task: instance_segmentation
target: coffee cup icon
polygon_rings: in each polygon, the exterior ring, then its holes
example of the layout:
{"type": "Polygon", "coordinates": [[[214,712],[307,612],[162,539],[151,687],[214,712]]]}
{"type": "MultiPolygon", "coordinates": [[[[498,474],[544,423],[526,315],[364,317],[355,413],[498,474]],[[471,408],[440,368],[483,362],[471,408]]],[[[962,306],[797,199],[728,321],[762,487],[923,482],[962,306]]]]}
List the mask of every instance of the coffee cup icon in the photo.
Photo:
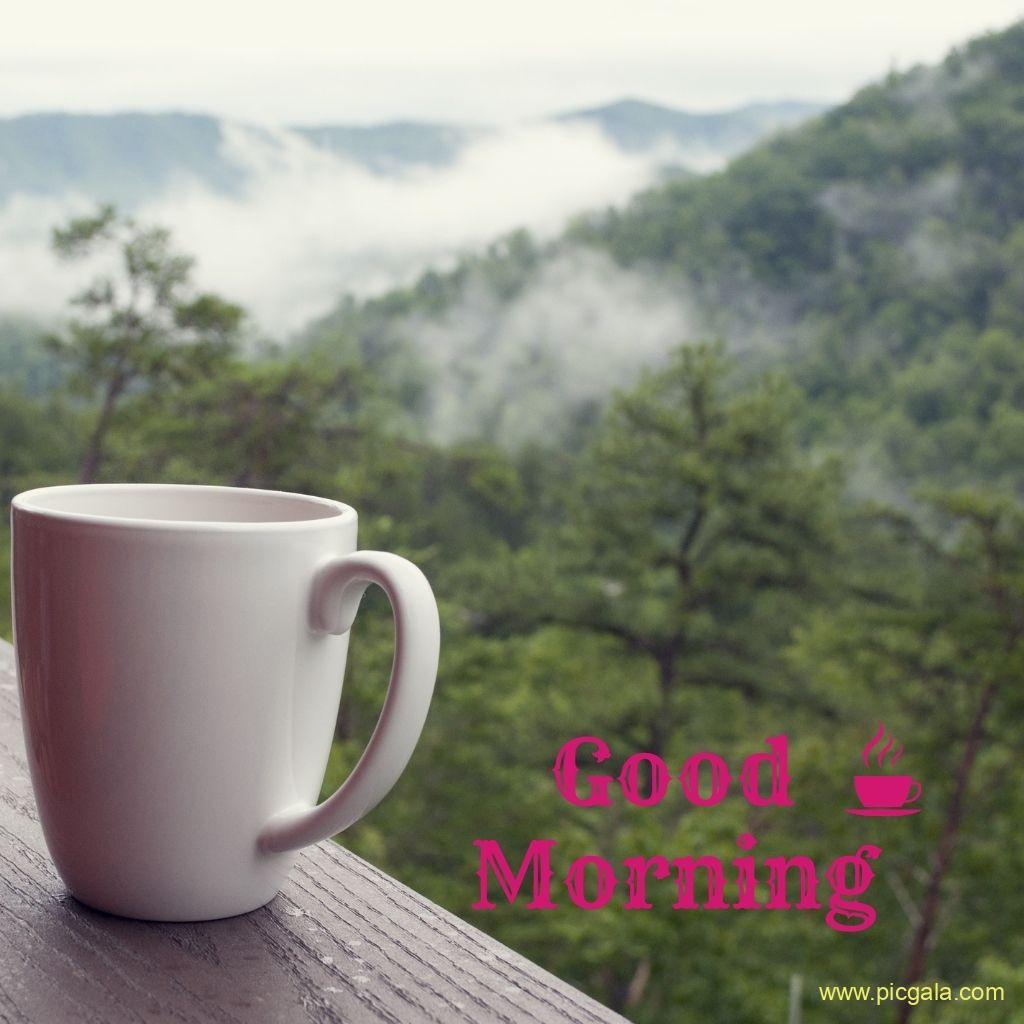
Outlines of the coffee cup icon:
{"type": "MultiPolygon", "coordinates": [[[[847,813],[865,816],[901,816],[919,813],[920,808],[911,806],[921,796],[923,785],[908,774],[865,774],[854,776],[854,788],[861,807],[847,809],[847,813]]],[[[882,772],[887,768],[891,771],[904,752],[902,746],[894,749],[895,740],[889,739],[872,760],[882,772]]],[[[877,731],[861,754],[865,767],[872,767],[870,757],[873,750],[881,744],[884,734],[884,724],[880,723],[877,731]]]]}
{"type": "Polygon", "coordinates": [[[879,809],[899,809],[919,798],[922,791],[922,784],[908,775],[859,775],[854,778],[855,792],[863,807],[879,809]]]}

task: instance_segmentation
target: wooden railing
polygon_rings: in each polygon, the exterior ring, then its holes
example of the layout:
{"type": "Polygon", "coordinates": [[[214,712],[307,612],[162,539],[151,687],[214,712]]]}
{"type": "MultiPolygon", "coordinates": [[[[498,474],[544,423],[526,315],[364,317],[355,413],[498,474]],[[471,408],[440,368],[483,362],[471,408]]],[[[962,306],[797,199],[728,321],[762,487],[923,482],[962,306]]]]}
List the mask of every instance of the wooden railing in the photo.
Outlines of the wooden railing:
{"type": "Polygon", "coordinates": [[[47,853],[38,821],[24,754],[12,648],[0,640],[0,1020],[38,1024],[141,1022],[244,1024],[311,1022],[414,1024],[578,1022],[584,1024],[622,1023],[624,1019],[337,845],[329,842],[303,852],[285,890],[264,909],[240,917],[207,923],[167,925],[124,920],[89,910],[66,894],[47,853]]]}

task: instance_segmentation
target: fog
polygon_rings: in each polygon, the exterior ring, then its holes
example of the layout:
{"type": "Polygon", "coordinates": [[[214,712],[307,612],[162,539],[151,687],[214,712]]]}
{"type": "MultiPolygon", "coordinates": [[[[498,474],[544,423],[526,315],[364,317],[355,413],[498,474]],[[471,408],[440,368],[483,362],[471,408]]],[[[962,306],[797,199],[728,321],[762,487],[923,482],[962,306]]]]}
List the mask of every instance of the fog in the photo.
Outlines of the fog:
{"type": "MultiPolygon", "coordinates": [[[[139,220],[169,225],[180,248],[197,256],[196,284],[245,305],[259,330],[281,338],[330,308],[344,291],[366,296],[411,279],[425,267],[443,265],[463,249],[474,248],[515,227],[526,226],[542,237],[558,232],[574,212],[620,202],[653,180],[663,162],[686,154],[660,152],[638,155],[621,153],[591,125],[546,123],[518,126],[487,134],[468,146],[453,166],[417,169],[386,177],[316,148],[294,133],[256,131],[228,123],[223,130],[225,156],[247,171],[247,184],[240,196],[221,195],[186,179],[136,211],[139,220]]],[[[71,292],[85,280],[85,268],[60,266],[48,250],[49,230],[72,214],[91,210],[93,202],[77,194],[54,199],[18,195],[0,210],[0,310],[47,316],[59,312],[71,292]]]]}
{"type": "Polygon", "coordinates": [[[603,252],[570,248],[544,263],[535,279],[511,302],[502,302],[483,282],[470,278],[459,299],[441,319],[414,319],[399,325],[435,374],[429,425],[433,437],[444,441],[480,435],[511,446],[563,435],[575,415],[589,403],[600,402],[612,389],[629,385],[645,367],[659,362],[670,349],[703,333],[695,304],[683,290],[617,265],[603,252]]]}

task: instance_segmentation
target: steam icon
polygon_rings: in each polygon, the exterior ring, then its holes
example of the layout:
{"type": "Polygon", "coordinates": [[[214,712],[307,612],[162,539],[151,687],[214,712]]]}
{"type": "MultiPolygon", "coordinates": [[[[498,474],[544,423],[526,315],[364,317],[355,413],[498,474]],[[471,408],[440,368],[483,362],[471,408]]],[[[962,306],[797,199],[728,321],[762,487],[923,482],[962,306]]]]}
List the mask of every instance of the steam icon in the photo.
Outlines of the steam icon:
{"type": "Polygon", "coordinates": [[[861,756],[864,767],[870,771],[873,763],[880,774],[863,774],[854,776],[854,787],[861,806],[847,809],[847,813],[861,816],[878,817],[892,817],[917,814],[921,808],[908,806],[918,800],[922,791],[921,783],[906,774],[891,774],[904,753],[904,747],[896,742],[895,738],[886,735],[884,724],[880,722],[875,733],[864,747],[861,756]]]}

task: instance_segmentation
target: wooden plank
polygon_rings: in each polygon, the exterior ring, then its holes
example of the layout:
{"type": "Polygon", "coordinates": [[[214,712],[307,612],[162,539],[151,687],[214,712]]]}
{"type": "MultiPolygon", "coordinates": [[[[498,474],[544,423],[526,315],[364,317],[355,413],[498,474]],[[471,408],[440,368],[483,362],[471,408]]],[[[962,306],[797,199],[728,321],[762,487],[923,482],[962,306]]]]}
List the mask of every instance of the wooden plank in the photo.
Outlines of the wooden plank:
{"type": "Polygon", "coordinates": [[[135,1022],[250,1024],[257,1022],[343,1022],[520,1024],[624,1022],[622,1018],[332,842],[304,851],[287,889],[266,908],[241,917],[209,923],[172,925],[128,921],[91,911],[66,894],[47,853],[38,822],[25,759],[11,646],[0,640],[0,1021],[48,1024],[135,1022]]]}

